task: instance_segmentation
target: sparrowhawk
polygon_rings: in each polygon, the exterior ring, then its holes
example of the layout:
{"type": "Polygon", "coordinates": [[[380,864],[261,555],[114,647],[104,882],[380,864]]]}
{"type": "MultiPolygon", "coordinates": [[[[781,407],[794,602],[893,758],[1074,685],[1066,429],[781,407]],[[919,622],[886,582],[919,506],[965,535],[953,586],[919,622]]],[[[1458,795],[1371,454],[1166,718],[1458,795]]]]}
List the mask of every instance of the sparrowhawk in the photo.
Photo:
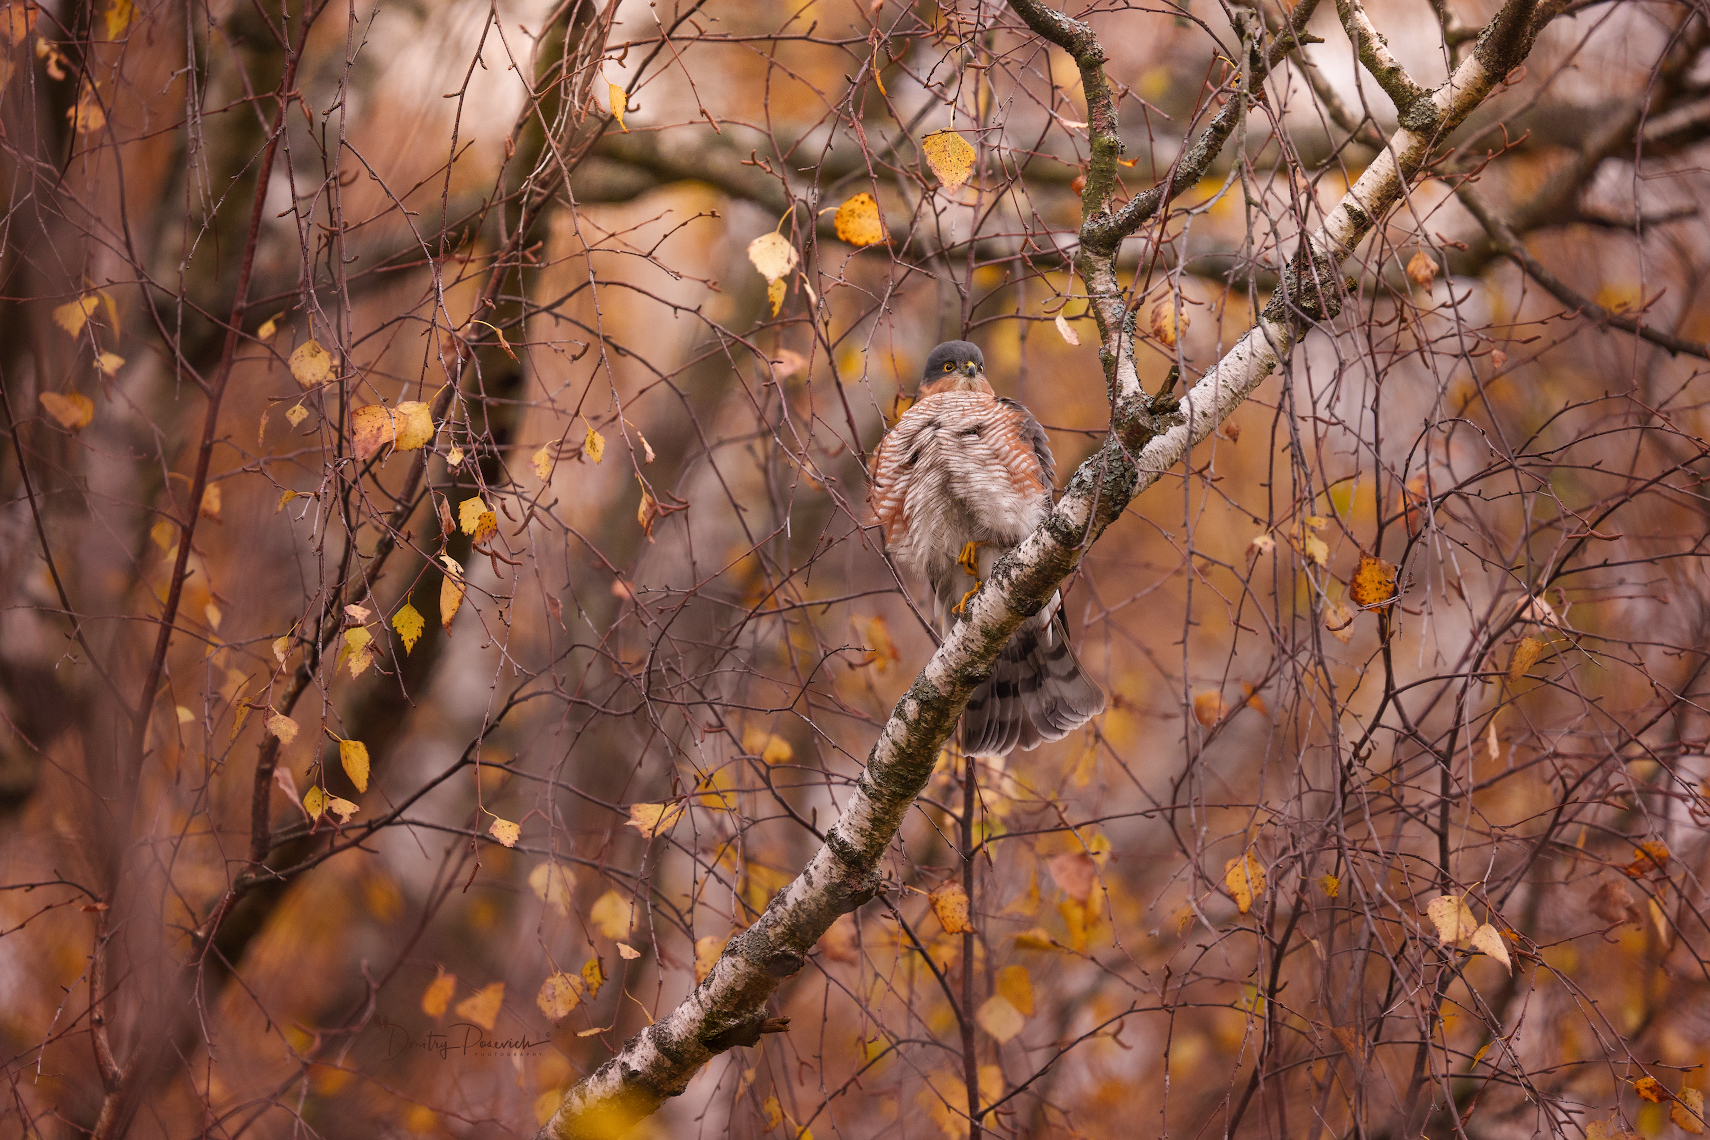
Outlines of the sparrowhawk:
{"type": "MultiPolygon", "coordinates": [[[[871,502],[891,553],[901,568],[923,576],[933,591],[935,618],[944,634],[953,627],[966,600],[988,575],[992,565],[1034,529],[1050,509],[1055,468],[1044,430],[1019,402],[997,397],[986,377],[981,349],[966,340],[940,343],[928,357],[916,400],[880,442],[871,464],[871,502]]],[[[967,754],[999,755],[1063,737],[1105,708],[1104,694],[1084,672],[1069,643],[1059,592],[1043,608],[1021,624],[995,662],[991,676],[973,691],[959,726],[959,744],[967,754]]]]}

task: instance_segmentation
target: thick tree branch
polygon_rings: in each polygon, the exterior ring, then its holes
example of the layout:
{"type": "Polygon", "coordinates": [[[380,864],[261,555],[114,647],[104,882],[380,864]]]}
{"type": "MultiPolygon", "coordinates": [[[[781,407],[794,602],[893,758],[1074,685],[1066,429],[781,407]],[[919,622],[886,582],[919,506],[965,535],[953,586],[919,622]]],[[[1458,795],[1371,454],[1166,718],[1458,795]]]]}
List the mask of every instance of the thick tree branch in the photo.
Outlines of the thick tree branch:
{"type": "Polygon", "coordinates": [[[1596,323],[1623,330],[1661,347],[1673,354],[1682,354],[1710,360],[1710,346],[1681,338],[1646,325],[1641,320],[1617,313],[1580,294],[1539,262],[1505,221],[1493,213],[1471,185],[1462,185],[1456,192],[1458,198],[1486,230],[1495,251],[1512,259],[1529,276],[1564,304],[1596,323]]]}

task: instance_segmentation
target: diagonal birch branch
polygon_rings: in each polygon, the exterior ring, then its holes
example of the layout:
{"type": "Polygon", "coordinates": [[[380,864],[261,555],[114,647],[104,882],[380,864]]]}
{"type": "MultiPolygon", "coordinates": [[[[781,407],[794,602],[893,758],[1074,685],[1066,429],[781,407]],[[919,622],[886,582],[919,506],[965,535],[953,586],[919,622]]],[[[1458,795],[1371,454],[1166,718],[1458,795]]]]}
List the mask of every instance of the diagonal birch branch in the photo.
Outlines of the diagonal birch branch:
{"type": "MultiPolygon", "coordinates": [[[[762,917],[732,940],[705,980],[667,1016],[635,1035],[620,1053],[572,1088],[536,1140],[612,1138],[680,1092],[708,1060],[731,1047],[752,1045],[772,1029],[766,1004],[835,920],[873,898],[881,885],[878,867],[972,692],[1023,619],[1039,610],[1128,502],[1180,462],[1263,382],[1305,332],[1341,309],[1341,266],[1425,169],[1432,153],[1527,55],[1540,29],[1560,11],[1566,0],[1508,0],[1480,34],[1475,48],[1442,84],[1418,98],[1384,150],[1313,232],[1307,233],[1258,321],[1183,399],[1183,421],[1163,431],[1133,367],[1133,324],[1114,275],[1117,249],[1151,211],[1108,209],[1116,159],[1115,109],[1101,70],[1105,55],[1092,28],[1035,0],[1011,0],[1011,5],[1033,31],[1068,51],[1081,69],[1093,144],[1077,265],[1086,281],[1103,337],[1102,353],[1112,404],[1112,429],[1103,446],[1079,466],[1054,510],[1027,539],[1003,559],[894,710],[872,749],[852,796],[807,867],[771,901],[762,917]]],[[[1247,91],[1263,77],[1256,66],[1247,91]]]]}

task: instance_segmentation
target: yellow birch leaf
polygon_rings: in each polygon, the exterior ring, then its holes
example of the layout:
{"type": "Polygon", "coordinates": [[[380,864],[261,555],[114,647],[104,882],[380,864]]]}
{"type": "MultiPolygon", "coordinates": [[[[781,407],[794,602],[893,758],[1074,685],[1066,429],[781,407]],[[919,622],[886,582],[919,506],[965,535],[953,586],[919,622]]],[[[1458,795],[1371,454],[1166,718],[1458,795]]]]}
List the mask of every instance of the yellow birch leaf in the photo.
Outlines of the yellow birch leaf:
{"type": "Polygon", "coordinates": [[[1167,347],[1174,347],[1181,336],[1191,325],[1191,319],[1185,310],[1178,314],[1175,297],[1165,297],[1156,303],[1150,312],[1150,325],[1153,335],[1167,347]]]}
{"type": "Polygon", "coordinates": [[[456,975],[446,973],[443,966],[439,966],[436,977],[423,992],[420,1005],[423,1012],[436,1021],[442,1019],[455,992],[456,984],[456,975]]]}
{"type": "Polygon", "coordinates": [[[131,0],[111,0],[104,13],[104,20],[108,40],[118,40],[125,32],[131,23],[134,12],[131,0]]]}
{"type": "Polygon", "coordinates": [[[1493,763],[1501,762],[1501,746],[1495,728],[1494,716],[1487,726],[1486,743],[1487,758],[1493,763]]]}
{"type": "Polygon", "coordinates": [[[303,807],[312,820],[318,821],[326,809],[327,797],[323,790],[318,786],[312,788],[303,796],[303,807]]]}
{"type": "Polygon", "coordinates": [[[1062,339],[1071,346],[1077,346],[1081,343],[1078,333],[1068,322],[1063,313],[1058,313],[1054,320],[1055,327],[1062,339]]]}
{"type": "Polygon", "coordinates": [[[1017,935],[1014,942],[1014,947],[1019,950],[1049,950],[1056,949],[1057,945],[1051,938],[1046,930],[1041,927],[1034,927],[1017,935]]]}
{"type": "Polygon", "coordinates": [[[501,981],[489,984],[457,1004],[454,1011],[459,1018],[489,1031],[493,1029],[502,1005],[505,983],[501,981]]]}
{"type": "Polygon", "coordinates": [[[996,977],[996,992],[1001,995],[1025,1017],[1032,1017],[1035,1012],[1035,997],[1030,974],[1026,967],[1021,965],[1011,965],[999,970],[996,977]]]}
{"type": "Polygon", "coordinates": [[[1326,897],[1334,899],[1339,897],[1340,881],[1335,875],[1327,874],[1320,878],[1319,884],[1326,897]]]}
{"type": "Polygon", "coordinates": [[[589,958],[581,970],[581,979],[585,987],[589,999],[596,997],[606,979],[602,964],[597,955],[589,958]]]}
{"type": "Polygon", "coordinates": [[[285,316],[285,312],[280,312],[267,319],[258,328],[255,335],[260,342],[267,343],[277,334],[279,327],[279,321],[285,316]]]}
{"type": "Polygon", "coordinates": [[[418,401],[408,401],[397,404],[392,410],[395,418],[394,449],[400,451],[420,450],[433,439],[435,432],[431,414],[431,408],[427,403],[418,401]]]}
{"type": "Polygon", "coordinates": [[[295,429],[309,414],[302,404],[298,403],[286,411],[286,418],[291,427],[295,429]]]}
{"type": "Polygon", "coordinates": [[[1470,937],[1471,948],[1488,955],[1501,962],[1508,972],[1512,973],[1511,960],[1501,934],[1490,924],[1486,923],[1477,927],[1470,937]]]}
{"type": "Polygon", "coordinates": [[[988,1034],[1000,1044],[1006,1043],[1019,1034],[1025,1026],[1025,1017],[1000,993],[986,1000],[979,1008],[976,1014],[976,1023],[988,1034]]]}
{"type": "Polygon", "coordinates": [[[1275,540],[1270,534],[1261,534],[1251,539],[1250,548],[1256,555],[1262,557],[1270,554],[1275,548],[1275,540]]]}
{"type": "Polygon", "coordinates": [[[944,883],[931,892],[929,899],[934,913],[946,934],[977,933],[970,920],[970,901],[962,885],[952,879],[944,883]]]}
{"type": "Polygon", "coordinates": [[[439,603],[442,627],[448,630],[462,603],[466,588],[462,566],[449,555],[441,555],[440,560],[447,570],[442,581],[439,603]]]}
{"type": "Polygon", "coordinates": [[[421,614],[407,601],[393,616],[390,623],[399,636],[404,645],[407,655],[411,651],[425,629],[425,622],[421,614]]]}
{"type": "Polygon", "coordinates": [[[1436,260],[1420,247],[1408,262],[1405,269],[1406,274],[1415,285],[1422,288],[1430,286],[1439,271],[1439,267],[1436,260]]]}
{"type": "Polygon", "coordinates": [[[1192,702],[1195,719],[1203,726],[1210,727],[1218,723],[1225,714],[1225,704],[1221,693],[1214,689],[1206,689],[1195,695],[1192,702]]]}
{"type": "Polygon", "coordinates": [[[456,470],[463,462],[465,455],[461,447],[454,445],[450,451],[446,454],[446,463],[449,469],[456,470]]]}
{"type": "Polygon", "coordinates": [[[589,425],[585,434],[583,449],[583,454],[592,460],[596,465],[600,463],[603,457],[605,442],[603,435],[589,425]]]}
{"type": "Polygon", "coordinates": [[[583,999],[581,979],[575,976],[561,972],[555,972],[547,977],[539,989],[536,1000],[537,1005],[550,1020],[557,1021],[566,1016],[580,1005],[583,999]]]}
{"type": "Polygon", "coordinates": [[[574,878],[566,867],[551,860],[545,860],[535,866],[529,875],[528,882],[534,893],[563,917],[568,917],[572,911],[574,878]]]}
{"type": "Polygon", "coordinates": [[[91,133],[99,130],[106,124],[106,113],[99,100],[97,89],[93,84],[86,82],[80,87],[77,103],[66,112],[66,117],[72,124],[74,130],[81,134],[91,133]]]}
{"type": "Polygon", "coordinates": [[[341,766],[359,793],[365,792],[368,785],[370,769],[370,760],[365,744],[356,740],[339,740],[339,749],[341,766]]]}
{"type": "Polygon", "coordinates": [[[349,818],[360,811],[359,805],[344,798],[330,795],[325,797],[325,807],[327,811],[338,816],[341,824],[348,822],[349,818]]]}
{"type": "Polygon", "coordinates": [[[313,389],[334,380],[333,359],[329,351],[311,337],[293,351],[288,358],[288,366],[293,376],[303,389],[313,389]]]}
{"type": "Polygon", "coordinates": [[[1362,554],[1354,576],[1349,586],[1348,595],[1354,604],[1363,608],[1382,604],[1396,597],[1393,565],[1381,559],[1362,554]]]}
{"type": "Polygon", "coordinates": [[[790,762],[793,758],[793,749],[789,742],[779,735],[756,730],[751,730],[744,734],[743,743],[744,751],[761,757],[764,762],[770,765],[790,762]]]}
{"type": "Polygon", "coordinates": [[[176,706],[176,713],[177,719],[180,724],[192,723],[195,719],[195,714],[189,709],[184,706],[176,706]]]}
{"type": "Polygon", "coordinates": [[[953,191],[966,182],[970,176],[977,154],[975,148],[959,134],[950,130],[942,130],[926,136],[921,141],[921,151],[946,192],[953,191]]]}
{"type": "Polygon", "coordinates": [[[1512,684],[1518,683],[1536,662],[1545,647],[1545,642],[1531,637],[1523,637],[1512,651],[1507,671],[1508,680],[1512,684]]]}
{"type": "Polygon", "coordinates": [[[1246,914],[1256,900],[1262,897],[1266,884],[1263,867],[1253,852],[1249,850],[1243,856],[1231,859],[1226,864],[1224,881],[1235,900],[1240,913],[1246,914]]]}
{"type": "Polygon", "coordinates": [[[340,664],[345,665],[352,679],[357,679],[374,661],[368,645],[372,642],[372,634],[365,628],[357,627],[344,631],[344,645],[340,655],[340,664]]]}
{"type": "Polygon", "coordinates": [[[625,824],[638,830],[643,837],[650,839],[669,829],[683,813],[683,805],[679,803],[635,803],[628,808],[629,819],[625,824]]]}
{"type": "Polygon", "coordinates": [[[622,942],[615,943],[618,954],[623,960],[633,960],[637,959],[641,956],[640,952],[627,944],[622,942]]]}
{"type": "Polygon", "coordinates": [[[644,485],[637,511],[637,520],[647,537],[651,540],[654,525],[659,515],[658,503],[644,485]]]}
{"type": "Polygon", "coordinates": [[[835,231],[839,239],[857,247],[864,247],[884,242],[885,235],[882,217],[878,203],[871,193],[861,192],[848,199],[839,207],[834,216],[835,231]]]}
{"type": "Polygon", "coordinates": [[[285,667],[289,651],[289,636],[282,636],[274,641],[271,646],[273,654],[280,667],[285,667]]]}
{"type": "Polygon", "coordinates": [[[531,456],[531,464],[537,477],[544,482],[550,478],[553,466],[553,458],[549,446],[544,446],[531,456]]]}
{"type": "Polygon", "coordinates": [[[103,351],[98,354],[95,360],[95,365],[100,372],[109,377],[115,376],[117,372],[124,364],[126,359],[108,351],[103,351]]]}
{"type": "Polygon", "coordinates": [[[613,940],[625,937],[633,924],[634,904],[630,898],[615,890],[607,890],[592,906],[589,913],[589,919],[604,936],[613,940]]]}
{"type": "Polygon", "coordinates": [[[785,300],[787,289],[787,282],[783,277],[768,282],[767,295],[772,317],[777,317],[780,313],[782,304],[785,300]]]}
{"type": "Polygon", "coordinates": [[[294,720],[282,713],[275,711],[266,719],[265,726],[268,732],[280,740],[281,745],[290,745],[298,734],[299,728],[294,720]]]}
{"type": "Polygon", "coordinates": [[[762,1104],[763,1121],[766,1131],[776,1128],[783,1120],[783,1114],[780,1103],[774,1094],[766,1098],[762,1104]]]}
{"type": "Polygon", "coordinates": [[[747,246],[747,255],[758,272],[770,283],[784,278],[793,270],[799,259],[797,251],[787,238],[775,231],[770,231],[753,239],[747,246]]]}
{"type": "Polygon", "coordinates": [[[1307,560],[1320,566],[1326,566],[1329,558],[1329,549],[1326,543],[1315,534],[1304,534],[1302,542],[1302,548],[1307,560]]]}
{"type": "MultiPolygon", "coordinates": [[[[0,36],[15,45],[22,45],[34,31],[40,11],[37,6],[17,2],[7,4],[0,11],[0,36]]],[[[38,54],[42,54],[38,48],[38,54]]]]}
{"type": "Polygon", "coordinates": [[[1084,953],[1087,948],[1087,934],[1089,925],[1089,912],[1086,904],[1074,899],[1066,899],[1058,903],[1057,908],[1065,923],[1068,940],[1068,948],[1078,953],[1084,953]]]}
{"type": "Polygon", "coordinates": [[[882,615],[876,615],[870,618],[856,617],[851,620],[868,648],[862,664],[871,663],[876,673],[883,674],[895,663],[900,663],[901,655],[889,632],[887,619],[882,615]]]}
{"type": "Polygon", "coordinates": [[[608,96],[611,113],[623,131],[627,134],[627,127],[624,123],[624,117],[627,110],[627,95],[624,89],[618,84],[608,82],[608,96]]]}
{"type": "Polygon", "coordinates": [[[52,391],[39,393],[38,399],[45,410],[63,427],[71,431],[78,431],[92,422],[94,408],[91,400],[79,393],[62,394],[52,391]]]}
{"type": "Polygon", "coordinates": [[[87,294],[75,300],[56,307],[52,310],[52,320],[72,337],[76,338],[82,330],[88,318],[99,305],[99,298],[94,294],[87,294]]]}
{"type": "Polygon", "coordinates": [[[1344,644],[1351,642],[1353,634],[1353,624],[1357,613],[1342,601],[1339,600],[1326,605],[1323,612],[1323,623],[1327,632],[1344,644]]]}
{"type": "Polygon", "coordinates": [[[712,972],[728,941],[727,937],[708,935],[697,940],[695,944],[695,974],[697,984],[703,982],[712,972]]]}
{"type": "Polygon", "coordinates": [[[1704,1098],[1700,1090],[1684,1086],[1677,1096],[1670,1113],[1671,1120],[1684,1131],[1699,1136],[1705,1132],[1704,1117],[1704,1098]]]}
{"type": "Polygon", "coordinates": [[[1460,943],[1471,937],[1478,928],[1476,920],[1464,900],[1464,896],[1443,895],[1431,900],[1427,907],[1427,916],[1434,926],[1441,941],[1446,944],[1460,943]]]}
{"type": "Polygon", "coordinates": [[[223,493],[219,483],[213,483],[205,486],[199,509],[201,516],[216,521],[220,520],[223,507],[223,493]]]}
{"type": "Polygon", "coordinates": [[[1634,1091],[1643,1100],[1653,1103],[1661,1103],[1667,1094],[1656,1078],[1647,1076],[1636,1081],[1634,1085],[1634,1091]]]}
{"type": "Polygon", "coordinates": [[[459,505],[458,519],[460,531],[467,535],[474,536],[481,529],[483,516],[492,513],[481,497],[477,496],[463,500],[459,505]]]}
{"type": "Polygon", "coordinates": [[[643,448],[643,457],[642,461],[643,465],[651,464],[656,458],[656,454],[644,435],[637,429],[637,436],[643,448]]]}
{"type": "Polygon", "coordinates": [[[204,614],[209,626],[213,631],[217,632],[223,619],[223,613],[215,603],[209,602],[204,608],[204,614]]]}
{"type": "Polygon", "coordinates": [[[488,829],[493,838],[502,845],[508,848],[514,847],[520,837],[520,824],[495,816],[488,829]]]}

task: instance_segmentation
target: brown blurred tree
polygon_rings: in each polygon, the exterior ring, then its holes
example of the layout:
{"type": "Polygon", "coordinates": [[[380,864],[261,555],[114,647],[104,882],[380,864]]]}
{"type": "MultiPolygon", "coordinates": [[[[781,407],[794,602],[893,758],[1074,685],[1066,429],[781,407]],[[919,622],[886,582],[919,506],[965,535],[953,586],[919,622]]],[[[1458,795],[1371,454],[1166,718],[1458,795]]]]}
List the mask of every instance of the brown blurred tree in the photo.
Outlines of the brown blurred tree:
{"type": "Polygon", "coordinates": [[[1575,1],[1052,8],[1041,1],[348,6],[11,3],[0,92],[4,225],[0,591],[0,1040],[16,1134],[764,1134],[1488,1136],[1701,1133],[1710,981],[1704,892],[1710,629],[1704,187],[1710,13],[1689,4],[1575,1]],[[995,380],[1045,421],[1066,478],[1053,517],[998,569],[940,645],[868,521],[864,463],[937,339],[980,340],[995,380]],[[1009,757],[961,757],[944,748],[965,699],[1018,621],[1061,587],[1111,710],[1065,742],[1009,757]]]}

